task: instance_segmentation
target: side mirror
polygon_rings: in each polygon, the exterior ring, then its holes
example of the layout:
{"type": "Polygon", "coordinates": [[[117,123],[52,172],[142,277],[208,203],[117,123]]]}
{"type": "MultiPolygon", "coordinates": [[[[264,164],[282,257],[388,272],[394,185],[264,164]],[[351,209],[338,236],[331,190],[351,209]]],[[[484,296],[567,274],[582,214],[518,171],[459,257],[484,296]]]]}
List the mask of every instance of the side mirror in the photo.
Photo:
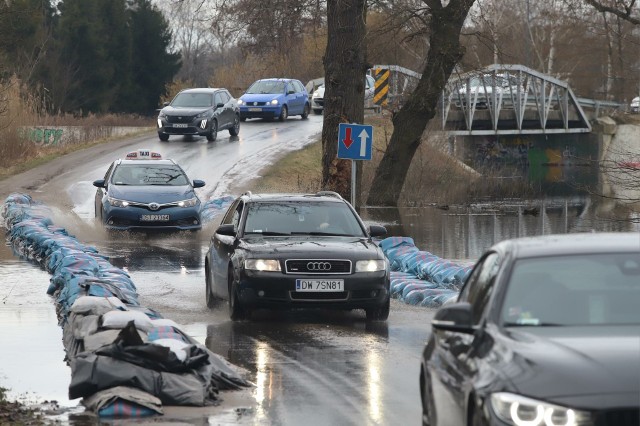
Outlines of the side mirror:
{"type": "Polygon", "coordinates": [[[216,106],[216,108],[220,108],[224,107],[224,103],[218,103],[216,106]]]}
{"type": "Polygon", "coordinates": [[[443,331],[448,331],[469,334],[475,333],[476,329],[472,323],[472,309],[470,304],[466,302],[459,302],[440,308],[436,313],[432,322],[432,328],[443,331]]]}
{"type": "Polygon", "coordinates": [[[169,105],[169,102],[165,102],[164,101],[163,106],[165,106],[165,107],[169,105]]]}
{"type": "Polygon", "coordinates": [[[386,235],[387,231],[385,227],[384,226],[376,225],[370,225],[369,229],[369,233],[371,237],[378,237],[386,235]]]}
{"type": "Polygon", "coordinates": [[[290,90],[286,93],[290,95],[292,94],[295,94],[295,91],[294,90],[290,90]]]}
{"type": "Polygon", "coordinates": [[[235,236],[236,234],[234,227],[234,225],[230,224],[226,224],[218,227],[216,231],[217,234],[228,236],[235,236]]]}
{"type": "Polygon", "coordinates": [[[105,186],[105,180],[103,179],[98,179],[100,180],[96,180],[93,182],[93,186],[100,188],[104,188],[105,186]]]}
{"type": "Polygon", "coordinates": [[[205,182],[202,180],[194,179],[193,182],[193,188],[200,188],[205,186],[205,182]]]}

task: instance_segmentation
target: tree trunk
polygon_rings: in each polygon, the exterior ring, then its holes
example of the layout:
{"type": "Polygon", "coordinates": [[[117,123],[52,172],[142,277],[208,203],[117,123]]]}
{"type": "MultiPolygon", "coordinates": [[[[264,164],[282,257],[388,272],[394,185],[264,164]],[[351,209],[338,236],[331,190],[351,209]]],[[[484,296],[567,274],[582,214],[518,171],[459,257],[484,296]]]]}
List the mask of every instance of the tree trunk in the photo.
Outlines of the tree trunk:
{"type": "Polygon", "coordinates": [[[441,94],[455,66],[465,53],[459,39],[462,26],[474,0],[451,0],[447,7],[442,7],[439,1],[426,1],[431,7],[431,23],[430,46],[425,67],[417,87],[408,100],[393,119],[394,129],[388,148],[376,171],[366,205],[381,205],[392,206],[397,205],[411,162],[421,142],[422,135],[429,121],[434,117],[441,94]]]}
{"type": "Polygon", "coordinates": [[[365,34],[366,0],[327,0],[328,41],[323,61],[325,73],[324,113],[322,137],[322,185],[323,189],[336,191],[346,198],[350,197],[351,160],[337,160],[338,138],[338,123],[355,123],[362,124],[364,119],[364,86],[366,70],[366,51],[364,41],[365,34]]]}

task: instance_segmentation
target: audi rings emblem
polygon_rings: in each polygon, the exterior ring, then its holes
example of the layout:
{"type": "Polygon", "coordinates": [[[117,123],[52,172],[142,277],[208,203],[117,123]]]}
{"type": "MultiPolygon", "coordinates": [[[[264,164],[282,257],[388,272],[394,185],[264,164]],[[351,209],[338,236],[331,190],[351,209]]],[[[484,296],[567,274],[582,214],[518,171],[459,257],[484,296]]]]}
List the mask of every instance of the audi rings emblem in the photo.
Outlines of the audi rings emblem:
{"type": "Polygon", "coordinates": [[[328,262],[308,262],[307,265],[307,269],[310,271],[330,271],[331,269],[331,264],[328,262]]]}
{"type": "Polygon", "coordinates": [[[155,211],[159,209],[160,207],[161,206],[157,203],[153,202],[148,205],[148,206],[150,210],[155,211]]]}

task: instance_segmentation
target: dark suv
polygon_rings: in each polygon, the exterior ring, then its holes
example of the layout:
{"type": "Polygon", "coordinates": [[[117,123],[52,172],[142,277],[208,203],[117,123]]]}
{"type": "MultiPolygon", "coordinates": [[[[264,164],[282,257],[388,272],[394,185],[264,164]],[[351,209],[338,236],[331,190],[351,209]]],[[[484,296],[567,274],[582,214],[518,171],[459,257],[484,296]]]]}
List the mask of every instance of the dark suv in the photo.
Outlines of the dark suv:
{"type": "Polygon", "coordinates": [[[232,203],[212,238],[205,262],[206,290],[206,305],[213,309],[217,298],[228,300],[231,319],[235,320],[248,318],[254,309],[303,308],[364,309],[368,320],[386,320],[390,310],[389,265],[382,251],[371,239],[386,234],[386,228],[376,225],[366,226],[349,203],[336,193],[324,191],[314,194],[270,194],[254,195],[246,192],[232,203]]]}
{"type": "Polygon", "coordinates": [[[216,88],[196,88],[184,90],[177,94],[170,103],[165,103],[158,116],[157,122],[159,139],[166,142],[171,135],[195,136],[194,135],[206,136],[208,141],[215,141],[218,131],[229,129],[230,136],[238,136],[240,128],[240,111],[237,101],[226,89],[216,88]]]}

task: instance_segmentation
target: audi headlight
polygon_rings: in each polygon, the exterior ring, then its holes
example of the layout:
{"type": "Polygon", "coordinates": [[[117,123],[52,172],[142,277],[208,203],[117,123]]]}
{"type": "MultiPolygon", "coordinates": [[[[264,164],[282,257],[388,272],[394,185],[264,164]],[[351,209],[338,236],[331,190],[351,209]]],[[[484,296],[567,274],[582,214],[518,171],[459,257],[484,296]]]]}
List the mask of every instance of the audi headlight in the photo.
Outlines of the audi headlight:
{"type": "Polygon", "coordinates": [[[272,104],[270,105],[278,105],[278,103],[279,103],[277,99],[273,99],[270,103],[272,104]]]}
{"type": "Polygon", "coordinates": [[[277,272],[281,271],[280,265],[279,261],[271,259],[248,259],[244,261],[244,269],[249,270],[266,271],[277,272]]]}
{"type": "Polygon", "coordinates": [[[245,102],[241,99],[238,99],[237,101],[238,105],[243,105],[244,103],[245,102]]]}
{"type": "Polygon", "coordinates": [[[195,198],[193,198],[186,200],[179,201],[177,204],[179,207],[192,207],[196,206],[197,202],[197,198],[193,197],[195,198]]]}
{"type": "Polygon", "coordinates": [[[356,272],[372,272],[383,271],[386,267],[385,260],[361,260],[356,262],[356,272]]]}
{"type": "Polygon", "coordinates": [[[111,197],[106,198],[108,199],[109,204],[115,207],[119,207],[123,208],[128,206],[130,203],[127,201],[118,199],[111,197]]]}
{"type": "Polygon", "coordinates": [[[588,426],[593,424],[591,417],[589,413],[560,406],[510,393],[500,392],[491,395],[491,406],[498,417],[509,425],[520,426],[588,426]]]}

